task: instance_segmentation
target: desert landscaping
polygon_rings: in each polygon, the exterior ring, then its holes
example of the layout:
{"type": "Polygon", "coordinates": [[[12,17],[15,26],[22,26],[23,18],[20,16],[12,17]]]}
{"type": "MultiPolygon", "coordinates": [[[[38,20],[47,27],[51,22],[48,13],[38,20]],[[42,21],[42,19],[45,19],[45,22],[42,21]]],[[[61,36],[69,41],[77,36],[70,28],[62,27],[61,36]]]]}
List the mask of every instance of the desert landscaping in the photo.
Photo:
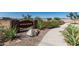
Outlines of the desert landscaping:
{"type": "Polygon", "coordinates": [[[40,17],[36,17],[32,18],[30,14],[29,16],[29,14],[25,16],[26,15],[21,16],[24,18],[18,19],[13,19],[8,17],[4,17],[1,19],[0,20],[0,45],[3,46],[78,46],[79,44],[79,14],[78,16],[77,12],[71,12],[65,16],[68,18],[65,19],[57,17],[51,18],[46,18],[46,20],[40,17]]]}

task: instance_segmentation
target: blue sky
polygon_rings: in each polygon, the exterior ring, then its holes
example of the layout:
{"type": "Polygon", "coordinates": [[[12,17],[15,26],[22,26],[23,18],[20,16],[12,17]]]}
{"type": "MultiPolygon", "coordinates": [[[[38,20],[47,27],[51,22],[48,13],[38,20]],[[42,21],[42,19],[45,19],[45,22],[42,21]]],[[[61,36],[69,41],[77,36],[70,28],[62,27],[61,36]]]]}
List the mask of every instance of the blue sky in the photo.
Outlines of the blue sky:
{"type": "Polygon", "coordinates": [[[29,14],[33,16],[32,17],[38,16],[44,18],[46,18],[51,17],[51,18],[55,17],[66,18],[66,14],[67,16],[69,12],[0,12],[0,17],[8,17],[17,18],[21,18],[23,14],[25,15],[29,14]]]}

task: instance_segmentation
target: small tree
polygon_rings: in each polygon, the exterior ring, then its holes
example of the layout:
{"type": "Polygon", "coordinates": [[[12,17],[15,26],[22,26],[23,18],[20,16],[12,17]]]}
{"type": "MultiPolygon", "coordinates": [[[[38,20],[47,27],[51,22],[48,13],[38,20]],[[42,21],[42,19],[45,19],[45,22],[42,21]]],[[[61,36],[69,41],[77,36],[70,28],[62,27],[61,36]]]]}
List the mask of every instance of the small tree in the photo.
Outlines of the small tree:
{"type": "Polygon", "coordinates": [[[23,20],[32,20],[31,14],[30,16],[28,13],[26,17],[23,13],[22,18],[23,16],[23,20]]]}
{"type": "Polygon", "coordinates": [[[75,24],[76,22],[74,21],[79,19],[79,14],[78,16],[77,12],[70,12],[69,15],[66,16],[69,17],[72,21],[73,19],[75,24]]]}
{"type": "Polygon", "coordinates": [[[71,12],[66,16],[68,17],[72,20],[75,18],[73,16],[75,15],[71,12]]]}
{"type": "Polygon", "coordinates": [[[51,18],[47,18],[48,21],[51,21],[53,19],[51,18]]]}

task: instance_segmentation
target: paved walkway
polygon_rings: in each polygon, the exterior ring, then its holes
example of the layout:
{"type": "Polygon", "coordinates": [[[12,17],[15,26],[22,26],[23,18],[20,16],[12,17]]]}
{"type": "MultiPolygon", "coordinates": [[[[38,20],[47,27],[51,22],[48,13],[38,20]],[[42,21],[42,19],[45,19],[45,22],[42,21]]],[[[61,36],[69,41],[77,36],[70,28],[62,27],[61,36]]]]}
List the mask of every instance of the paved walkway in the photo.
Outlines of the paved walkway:
{"type": "Polygon", "coordinates": [[[61,32],[62,31],[67,27],[69,23],[64,23],[66,24],[62,25],[58,28],[51,29],[44,37],[42,41],[40,42],[39,46],[67,46],[66,41],[65,43],[64,38],[61,32]]]}

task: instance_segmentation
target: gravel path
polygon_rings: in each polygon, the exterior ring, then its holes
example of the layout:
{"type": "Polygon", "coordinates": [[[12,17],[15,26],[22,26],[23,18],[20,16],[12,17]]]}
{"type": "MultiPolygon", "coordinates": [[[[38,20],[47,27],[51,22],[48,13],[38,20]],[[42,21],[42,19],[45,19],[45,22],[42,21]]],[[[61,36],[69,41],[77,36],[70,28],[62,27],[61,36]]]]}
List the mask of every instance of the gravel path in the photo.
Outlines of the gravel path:
{"type": "Polygon", "coordinates": [[[64,41],[64,37],[61,32],[62,31],[67,27],[69,23],[64,23],[66,24],[62,25],[58,28],[51,29],[44,37],[42,41],[40,42],[39,46],[67,46],[66,42],[64,41]]]}

